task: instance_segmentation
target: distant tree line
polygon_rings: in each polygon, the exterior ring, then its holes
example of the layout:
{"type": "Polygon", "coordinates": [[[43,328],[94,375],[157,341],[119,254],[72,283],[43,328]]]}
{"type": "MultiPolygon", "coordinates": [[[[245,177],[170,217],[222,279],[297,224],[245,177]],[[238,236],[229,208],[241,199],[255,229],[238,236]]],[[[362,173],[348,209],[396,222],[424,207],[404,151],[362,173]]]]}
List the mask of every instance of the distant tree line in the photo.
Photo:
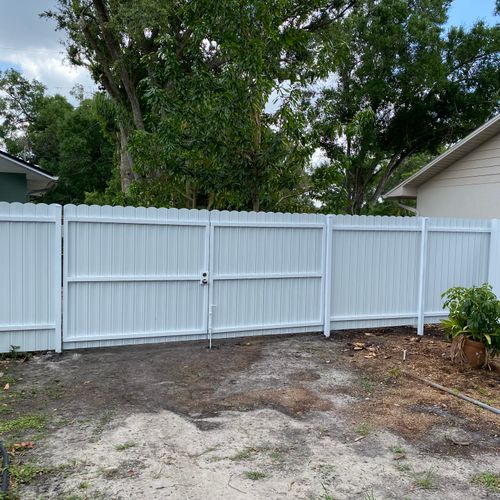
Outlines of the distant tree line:
{"type": "Polygon", "coordinates": [[[355,214],[396,213],[401,209],[381,200],[381,195],[448,145],[472,131],[500,109],[500,27],[477,22],[469,29],[446,26],[450,0],[196,0],[118,0],[58,0],[56,9],[45,13],[65,34],[67,55],[73,64],[87,67],[101,90],[91,99],[79,98],[75,108],[62,96],[48,96],[40,82],[29,82],[13,70],[0,74],[0,138],[11,153],[19,154],[60,175],[59,185],[46,197],[48,201],[176,207],[286,211],[318,211],[355,214]]]}

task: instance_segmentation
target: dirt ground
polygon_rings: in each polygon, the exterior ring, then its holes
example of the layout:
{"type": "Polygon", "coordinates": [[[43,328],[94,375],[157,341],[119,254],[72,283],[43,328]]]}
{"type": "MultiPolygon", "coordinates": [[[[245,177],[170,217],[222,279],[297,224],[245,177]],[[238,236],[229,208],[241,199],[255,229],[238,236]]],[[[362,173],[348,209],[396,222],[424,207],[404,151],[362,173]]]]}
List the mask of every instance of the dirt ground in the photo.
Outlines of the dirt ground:
{"type": "Polygon", "coordinates": [[[408,377],[406,372],[416,374],[500,408],[500,369],[468,371],[449,364],[449,346],[438,329],[428,329],[423,339],[415,337],[413,329],[395,329],[337,332],[329,339],[316,334],[217,342],[217,349],[207,350],[205,343],[151,345],[38,355],[26,361],[0,360],[0,433],[11,453],[12,498],[116,499],[137,498],[220,499],[421,499],[432,498],[447,499],[500,498],[500,417],[408,377]]]}

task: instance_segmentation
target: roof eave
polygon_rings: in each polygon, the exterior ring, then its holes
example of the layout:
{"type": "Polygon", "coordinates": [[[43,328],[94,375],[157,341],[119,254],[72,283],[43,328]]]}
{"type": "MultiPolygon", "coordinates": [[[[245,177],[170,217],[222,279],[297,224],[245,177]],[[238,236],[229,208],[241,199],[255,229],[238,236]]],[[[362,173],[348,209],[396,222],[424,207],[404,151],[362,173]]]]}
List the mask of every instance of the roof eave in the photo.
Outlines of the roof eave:
{"type": "Polygon", "coordinates": [[[443,153],[434,159],[397,186],[392,190],[383,195],[383,199],[390,198],[416,198],[416,191],[418,187],[428,181],[430,177],[436,175],[441,169],[446,168],[457,160],[459,156],[464,155],[468,153],[493,136],[500,131],[500,114],[499,114],[472,132],[463,139],[450,147],[443,153]],[[475,144],[471,150],[466,146],[472,141],[481,138],[482,140],[479,144],[475,144]],[[430,171],[430,176],[424,176],[430,171]]]}
{"type": "Polygon", "coordinates": [[[417,199],[417,187],[411,186],[406,186],[400,184],[385,194],[383,195],[383,199],[417,199]]]}

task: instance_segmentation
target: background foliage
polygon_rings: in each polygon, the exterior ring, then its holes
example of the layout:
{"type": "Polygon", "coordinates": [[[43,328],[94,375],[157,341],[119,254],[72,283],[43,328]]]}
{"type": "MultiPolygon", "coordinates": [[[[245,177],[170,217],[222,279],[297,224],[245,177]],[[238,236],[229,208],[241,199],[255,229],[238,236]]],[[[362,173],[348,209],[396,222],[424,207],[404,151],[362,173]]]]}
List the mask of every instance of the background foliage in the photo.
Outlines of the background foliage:
{"type": "Polygon", "coordinates": [[[477,23],[470,28],[446,27],[449,0],[201,0],[58,0],[56,10],[43,14],[53,19],[64,35],[67,53],[71,63],[87,67],[102,90],[91,99],[80,98],[75,108],[62,96],[48,96],[43,85],[11,70],[0,75],[0,140],[9,151],[36,163],[60,176],[58,187],[44,198],[48,201],[286,211],[393,214],[405,213],[397,204],[382,202],[382,194],[426,163],[449,144],[466,135],[498,111],[500,80],[499,74],[500,28],[477,23]]]}

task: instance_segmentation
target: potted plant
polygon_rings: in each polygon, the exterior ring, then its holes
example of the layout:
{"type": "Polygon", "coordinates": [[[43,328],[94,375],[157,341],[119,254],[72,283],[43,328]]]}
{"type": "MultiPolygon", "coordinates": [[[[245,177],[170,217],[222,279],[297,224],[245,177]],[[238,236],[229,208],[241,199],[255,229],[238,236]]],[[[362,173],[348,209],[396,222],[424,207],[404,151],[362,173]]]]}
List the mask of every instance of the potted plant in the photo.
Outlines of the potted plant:
{"type": "Polygon", "coordinates": [[[461,364],[467,363],[474,368],[488,365],[490,358],[500,353],[500,303],[489,284],[467,288],[461,287],[452,287],[441,295],[444,300],[443,308],[449,309],[449,318],[441,321],[448,337],[452,339],[452,360],[461,364]]]}

